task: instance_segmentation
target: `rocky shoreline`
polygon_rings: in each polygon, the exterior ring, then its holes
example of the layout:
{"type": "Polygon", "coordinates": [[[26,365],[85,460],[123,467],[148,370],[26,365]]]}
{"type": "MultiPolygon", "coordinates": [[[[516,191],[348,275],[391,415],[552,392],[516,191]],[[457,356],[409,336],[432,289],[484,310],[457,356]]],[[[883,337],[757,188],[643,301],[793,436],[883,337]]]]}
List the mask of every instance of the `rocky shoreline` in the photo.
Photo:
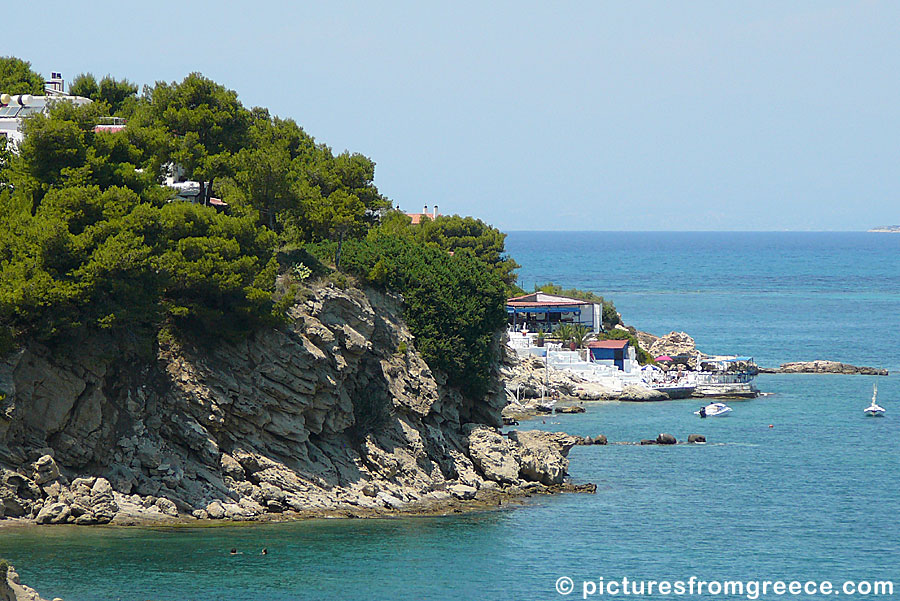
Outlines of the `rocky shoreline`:
{"type": "Polygon", "coordinates": [[[760,368],[759,373],[776,374],[796,374],[801,373],[830,374],[857,375],[869,375],[886,376],[890,374],[887,369],[862,366],[856,366],[835,361],[825,360],[814,360],[816,361],[792,362],[783,364],[776,368],[760,368]]]}
{"type": "Polygon", "coordinates": [[[292,322],[284,328],[259,332],[246,340],[203,349],[162,343],[151,361],[119,340],[99,339],[63,352],[33,343],[0,362],[0,517],[40,524],[139,524],[170,522],[281,520],[328,516],[367,517],[476,510],[533,494],[570,490],[589,491],[591,487],[566,484],[568,450],[579,441],[565,434],[521,431],[500,435],[501,414],[507,400],[497,372],[496,387],[483,399],[467,399],[425,364],[400,316],[400,300],[378,291],[321,287],[291,310],[292,322]]]}
{"type": "MultiPolygon", "coordinates": [[[[0,569],[6,569],[6,574],[0,574],[0,601],[46,601],[33,589],[21,583],[19,576],[14,567],[9,565],[4,561],[0,561],[0,569]]],[[[62,601],[58,598],[54,598],[53,601],[62,601]]]]}

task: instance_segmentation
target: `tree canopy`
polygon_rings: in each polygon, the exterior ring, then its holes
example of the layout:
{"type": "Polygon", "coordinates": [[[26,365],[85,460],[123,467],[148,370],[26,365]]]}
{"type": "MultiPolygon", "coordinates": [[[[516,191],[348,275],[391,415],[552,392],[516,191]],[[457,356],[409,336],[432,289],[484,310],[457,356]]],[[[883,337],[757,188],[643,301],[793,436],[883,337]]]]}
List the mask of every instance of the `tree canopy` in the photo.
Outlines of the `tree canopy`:
{"type": "Polygon", "coordinates": [[[137,97],[138,86],[126,80],[117,80],[108,74],[98,82],[92,73],[86,73],[77,75],[73,80],[68,89],[68,94],[89,98],[96,102],[104,102],[109,108],[109,113],[114,114],[122,112],[126,102],[137,97]]]}
{"type": "MultiPolygon", "coordinates": [[[[152,341],[163,329],[180,335],[237,337],[283,318],[285,301],[292,300],[284,286],[278,287],[280,249],[295,248],[331,263],[344,247],[343,268],[368,283],[403,293],[405,318],[426,361],[469,395],[478,396],[488,389],[498,333],[506,321],[504,301],[514,287],[516,263],[504,253],[505,234],[471,217],[441,217],[414,227],[374,185],[375,163],[365,156],[347,151],[336,154],[291,120],[274,117],[264,108],[244,108],[235,92],[195,72],[180,82],[159,82],[137,94],[134,84],[107,76],[99,81],[89,73],[77,76],[69,91],[96,101],[83,107],[59,101],[46,113],[26,118],[23,141],[14,152],[0,147],[0,285],[0,354],[11,341],[36,338],[49,343],[78,338],[90,331],[105,329],[152,341]],[[205,189],[197,203],[183,201],[161,183],[176,165],[205,189]],[[115,130],[99,127],[114,116],[127,119],[126,127],[115,130]],[[227,203],[216,209],[205,202],[212,192],[227,203]]],[[[310,272],[297,265],[281,264],[284,275],[310,272]]]]}
{"type": "Polygon", "coordinates": [[[20,94],[26,94],[39,95],[44,93],[44,85],[45,81],[42,76],[31,69],[31,63],[15,57],[0,57],[0,93],[7,93],[11,95],[20,94]]]}

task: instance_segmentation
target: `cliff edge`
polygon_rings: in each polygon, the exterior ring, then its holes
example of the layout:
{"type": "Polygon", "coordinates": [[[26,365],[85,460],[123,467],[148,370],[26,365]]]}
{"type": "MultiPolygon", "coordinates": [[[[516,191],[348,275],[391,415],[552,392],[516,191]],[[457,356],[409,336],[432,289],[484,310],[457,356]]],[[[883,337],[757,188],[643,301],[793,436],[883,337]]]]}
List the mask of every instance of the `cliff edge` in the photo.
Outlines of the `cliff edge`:
{"type": "Polygon", "coordinates": [[[414,339],[401,320],[401,299],[377,291],[323,287],[292,308],[288,326],[260,331],[240,342],[205,344],[203,348],[161,343],[151,357],[121,342],[97,337],[65,352],[30,343],[0,363],[0,515],[46,523],[137,523],[147,520],[202,518],[246,520],[293,512],[340,511],[356,512],[409,511],[495,494],[562,484],[572,437],[537,432],[503,437],[496,431],[506,399],[499,381],[485,399],[469,399],[445,385],[441,375],[433,373],[415,349],[414,339]]]}

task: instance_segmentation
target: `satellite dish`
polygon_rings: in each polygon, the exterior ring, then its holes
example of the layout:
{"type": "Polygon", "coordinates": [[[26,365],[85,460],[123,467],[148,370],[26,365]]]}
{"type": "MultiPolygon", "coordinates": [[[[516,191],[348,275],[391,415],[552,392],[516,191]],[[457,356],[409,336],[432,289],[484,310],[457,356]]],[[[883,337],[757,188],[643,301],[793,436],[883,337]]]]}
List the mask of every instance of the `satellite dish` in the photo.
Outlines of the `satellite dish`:
{"type": "Polygon", "coordinates": [[[10,95],[6,93],[2,93],[4,94],[0,94],[0,104],[4,105],[8,105],[11,101],[12,99],[10,95]]]}

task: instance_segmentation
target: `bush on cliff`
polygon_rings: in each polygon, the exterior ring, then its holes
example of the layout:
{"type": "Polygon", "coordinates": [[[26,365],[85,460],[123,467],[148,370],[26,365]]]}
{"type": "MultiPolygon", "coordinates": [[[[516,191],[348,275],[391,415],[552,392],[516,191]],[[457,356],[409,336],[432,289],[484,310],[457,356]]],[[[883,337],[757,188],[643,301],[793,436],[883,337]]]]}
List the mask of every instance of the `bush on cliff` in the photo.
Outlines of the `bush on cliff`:
{"type": "MultiPolygon", "coordinates": [[[[499,273],[472,252],[451,253],[434,245],[419,245],[409,238],[378,229],[363,240],[348,240],[343,247],[343,264],[345,269],[368,282],[402,293],[404,301],[404,318],[416,338],[416,347],[430,366],[447,374],[448,382],[474,397],[482,396],[490,385],[492,367],[496,358],[495,334],[506,324],[505,304],[507,288],[499,273]]],[[[313,246],[311,250],[324,260],[332,260],[337,245],[332,243],[313,246]]]]}

